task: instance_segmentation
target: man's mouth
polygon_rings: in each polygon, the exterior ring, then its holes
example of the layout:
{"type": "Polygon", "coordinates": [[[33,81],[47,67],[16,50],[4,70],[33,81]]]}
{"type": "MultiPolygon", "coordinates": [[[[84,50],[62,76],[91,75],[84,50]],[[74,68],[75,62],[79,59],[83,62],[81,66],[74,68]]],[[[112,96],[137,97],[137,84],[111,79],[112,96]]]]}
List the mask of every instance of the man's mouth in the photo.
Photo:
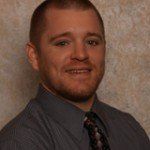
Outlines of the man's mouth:
{"type": "Polygon", "coordinates": [[[67,73],[72,74],[87,74],[91,72],[93,70],[89,68],[72,68],[74,69],[70,69],[66,70],[67,73]]]}

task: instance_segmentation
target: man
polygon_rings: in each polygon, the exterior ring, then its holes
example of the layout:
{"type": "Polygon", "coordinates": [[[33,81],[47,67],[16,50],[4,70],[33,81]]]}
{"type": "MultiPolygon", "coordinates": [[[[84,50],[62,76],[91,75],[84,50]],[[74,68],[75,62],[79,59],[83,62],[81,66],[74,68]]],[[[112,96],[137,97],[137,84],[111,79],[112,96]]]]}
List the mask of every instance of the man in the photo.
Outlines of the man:
{"type": "Polygon", "coordinates": [[[97,100],[95,92],[104,74],[105,62],[105,36],[103,22],[100,15],[92,3],[87,0],[46,0],[35,10],[31,22],[30,37],[30,41],[27,45],[26,51],[30,62],[33,68],[40,73],[40,81],[39,90],[35,99],[31,100],[25,109],[0,132],[0,150],[90,150],[88,149],[97,150],[150,150],[150,145],[149,140],[145,132],[136,120],[130,115],[120,111],[108,105],[97,100]]]}

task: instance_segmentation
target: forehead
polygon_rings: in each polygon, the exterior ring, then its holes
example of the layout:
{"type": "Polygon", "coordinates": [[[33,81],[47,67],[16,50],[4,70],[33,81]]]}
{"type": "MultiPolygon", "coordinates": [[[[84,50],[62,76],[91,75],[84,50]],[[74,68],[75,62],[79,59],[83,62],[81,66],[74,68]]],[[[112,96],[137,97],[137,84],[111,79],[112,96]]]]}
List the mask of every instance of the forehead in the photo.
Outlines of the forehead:
{"type": "Polygon", "coordinates": [[[101,28],[100,23],[98,17],[95,12],[94,10],[90,9],[86,10],[68,9],[64,9],[50,8],[52,9],[48,9],[45,14],[46,22],[46,30],[49,31],[58,33],[60,32],[64,32],[69,30],[70,31],[82,32],[88,30],[88,32],[101,32],[101,28]]]}

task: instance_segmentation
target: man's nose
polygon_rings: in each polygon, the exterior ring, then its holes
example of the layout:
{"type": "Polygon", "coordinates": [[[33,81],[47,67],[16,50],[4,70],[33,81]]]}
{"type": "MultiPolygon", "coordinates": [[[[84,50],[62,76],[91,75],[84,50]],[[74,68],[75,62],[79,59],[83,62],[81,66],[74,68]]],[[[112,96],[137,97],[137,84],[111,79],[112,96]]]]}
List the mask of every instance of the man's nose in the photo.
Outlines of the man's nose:
{"type": "Polygon", "coordinates": [[[80,61],[84,61],[88,59],[89,59],[88,50],[87,52],[86,46],[82,43],[76,43],[73,48],[72,55],[71,54],[71,59],[79,60],[80,61]]]}

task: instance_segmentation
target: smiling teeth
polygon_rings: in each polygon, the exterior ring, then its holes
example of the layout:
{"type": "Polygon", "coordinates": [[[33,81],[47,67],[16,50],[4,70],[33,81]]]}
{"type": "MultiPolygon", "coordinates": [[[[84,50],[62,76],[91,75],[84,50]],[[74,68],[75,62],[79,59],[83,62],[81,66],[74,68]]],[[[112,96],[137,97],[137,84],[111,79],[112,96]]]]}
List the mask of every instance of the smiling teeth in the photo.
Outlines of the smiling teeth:
{"type": "Polygon", "coordinates": [[[69,70],[68,72],[72,74],[77,74],[86,73],[90,72],[90,71],[86,69],[87,70],[69,70]]]}

